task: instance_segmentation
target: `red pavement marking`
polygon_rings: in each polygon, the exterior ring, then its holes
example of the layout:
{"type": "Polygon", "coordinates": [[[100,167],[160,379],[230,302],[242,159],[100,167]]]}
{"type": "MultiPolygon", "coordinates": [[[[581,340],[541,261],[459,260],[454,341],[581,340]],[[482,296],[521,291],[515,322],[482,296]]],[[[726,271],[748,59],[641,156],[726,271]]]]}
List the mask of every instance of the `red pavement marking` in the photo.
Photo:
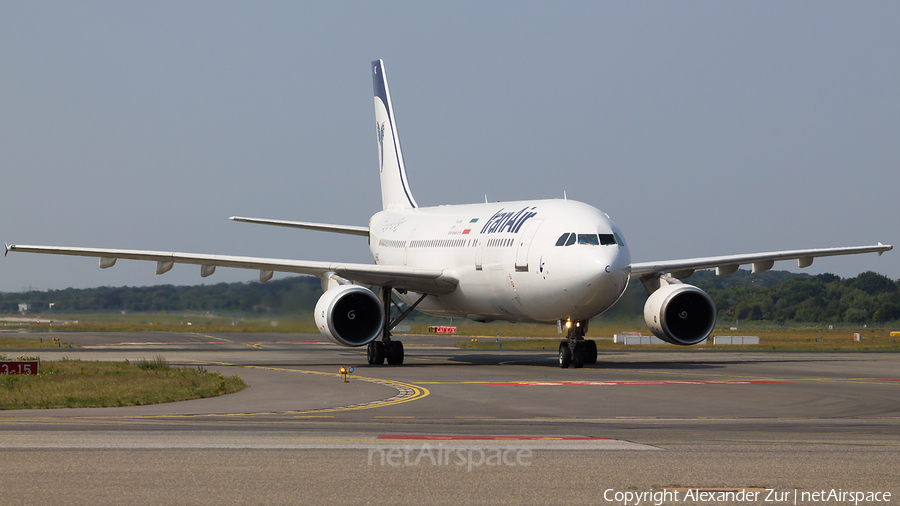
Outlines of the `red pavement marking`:
{"type": "Polygon", "coordinates": [[[463,441],[473,440],[484,441],[602,441],[611,440],[608,438],[576,437],[550,437],[528,436],[470,436],[448,435],[413,435],[391,434],[389,435],[379,435],[376,439],[387,440],[440,440],[463,441]]]}
{"type": "Polygon", "coordinates": [[[204,341],[192,341],[188,342],[127,342],[115,343],[121,345],[180,345],[203,344],[223,344],[219,341],[214,341],[210,342],[204,341]]]}
{"type": "Polygon", "coordinates": [[[620,381],[598,382],[479,382],[474,384],[497,386],[620,386],[643,385],[724,385],[759,384],[773,384],[792,383],[788,381],[748,380],[736,380],[732,381],[642,381],[638,382],[620,381]]]}
{"type": "MultiPolygon", "coordinates": [[[[212,345],[235,344],[296,344],[300,345],[304,344],[315,345],[334,345],[334,343],[328,342],[314,342],[306,341],[296,342],[288,341],[266,342],[232,343],[221,341],[191,341],[187,342],[125,342],[113,343],[112,346],[119,346],[127,345],[140,346],[163,345],[192,345],[205,344],[212,345]]],[[[111,346],[112,345],[94,345],[90,346],[83,346],[83,348],[98,348],[111,346]]]]}

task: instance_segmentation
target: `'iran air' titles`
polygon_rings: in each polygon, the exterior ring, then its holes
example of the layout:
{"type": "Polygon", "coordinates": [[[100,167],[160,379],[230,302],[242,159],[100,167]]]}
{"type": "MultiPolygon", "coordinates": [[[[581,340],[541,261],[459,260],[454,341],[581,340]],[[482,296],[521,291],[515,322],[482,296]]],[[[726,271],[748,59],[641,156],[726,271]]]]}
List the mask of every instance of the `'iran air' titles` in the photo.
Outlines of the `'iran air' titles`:
{"type": "Polygon", "coordinates": [[[525,207],[518,211],[504,212],[503,208],[489,218],[481,230],[481,234],[504,233],[518,233],[525,222],[538,214],[535,207],[525,207]]]}

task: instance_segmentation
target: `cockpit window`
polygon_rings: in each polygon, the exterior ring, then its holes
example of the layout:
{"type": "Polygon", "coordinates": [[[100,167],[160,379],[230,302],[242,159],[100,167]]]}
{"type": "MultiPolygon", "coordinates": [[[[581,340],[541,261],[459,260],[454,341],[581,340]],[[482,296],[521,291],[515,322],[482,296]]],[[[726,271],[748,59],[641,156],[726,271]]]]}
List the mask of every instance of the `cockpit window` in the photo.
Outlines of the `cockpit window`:
{"type": "Polygon", "coordinates": [[[587,234],[563,233],[556,242],[555,246],[570,246],[576,243],[583,245],[613,245],[620,244],[624,245],[624,243],[615,233],[611,234],[587,234]]]}
{"type": "Polygon", "coordinates": [[[578,244],[594,245],[598,245],[599,243],[597,234],[577,234],[578,244]]]}

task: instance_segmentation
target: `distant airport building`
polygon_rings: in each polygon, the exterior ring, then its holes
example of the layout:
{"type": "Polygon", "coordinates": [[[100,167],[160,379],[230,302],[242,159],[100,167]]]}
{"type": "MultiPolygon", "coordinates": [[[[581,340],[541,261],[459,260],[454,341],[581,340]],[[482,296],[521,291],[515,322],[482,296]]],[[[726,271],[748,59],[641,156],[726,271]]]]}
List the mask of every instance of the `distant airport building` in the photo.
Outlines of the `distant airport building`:
{"type": "Polygon", "coordinates": [[[30,310],[31,310],[31,305],[26,303],[19,303],[18,306],[18,311],[22,313],[26,312],[30,310]]]}

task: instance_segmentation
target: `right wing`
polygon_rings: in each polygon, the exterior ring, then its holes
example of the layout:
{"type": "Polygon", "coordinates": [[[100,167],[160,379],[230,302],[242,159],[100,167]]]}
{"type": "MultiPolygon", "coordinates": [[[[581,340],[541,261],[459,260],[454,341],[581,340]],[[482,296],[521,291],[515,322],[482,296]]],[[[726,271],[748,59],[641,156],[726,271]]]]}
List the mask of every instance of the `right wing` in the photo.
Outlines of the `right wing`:
{"type": "Polygon", "coordinates": [[[228,218],[232,221],[270,225],[294,228],[345,234],[369,237],[369,228],[367,227],[344,225],[337,225],[306,222],[297,222],[291,221],[240,217],[235,216],[228,218]]]}
{"type": "Polygon", "coordinates": [[[388,266],[365,264],[295,260],[169,252],[91,248],[21,245],[6,245],[6,252],[22,252],[100,258],[100,268],[112,267],[118,259],[157,261],[156,274],[162,274],[170,270],[175,263],[201,265],[201,277],[211,276],[217,266],[260,270],[260,281],[270,280],[273,272],[286,272],[311,275],[321,277],[329,273],[333,273],[348,280],[363,284],[392,287],[398,289],[434,295],[441,295],[454,291],[459,281],[457,272],[447,269],[428,269],[399,266],[388,266]]]}
{"type": "Polygon", "coordinates": [[[832,256],[868,253],[874,252],[879,254],[891,250],[892,246],[879,243],[875,246],[845,247],[781,251],[674,260],[631,263],[630,268],[632,277],[640,279],[651,294],[658,286],[658,276],[665,273],[671,273],[674,278],[685,279],[691,276],[695,270],[715,268],[717,275],[726,275],[735,273],[740,266],[750,264],[754,273],[764,272],[772,268],[775,261],[786,260],[797,260],[800,268],[811,266],[814,258],[832,256]]]}

